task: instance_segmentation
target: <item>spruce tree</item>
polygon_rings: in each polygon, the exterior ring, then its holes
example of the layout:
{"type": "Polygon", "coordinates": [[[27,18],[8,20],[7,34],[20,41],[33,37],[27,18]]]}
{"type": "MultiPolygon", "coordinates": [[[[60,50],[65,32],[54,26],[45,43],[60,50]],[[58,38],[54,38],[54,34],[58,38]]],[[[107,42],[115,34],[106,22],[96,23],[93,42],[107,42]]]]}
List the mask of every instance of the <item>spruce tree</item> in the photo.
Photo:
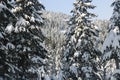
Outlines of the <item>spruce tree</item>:
{"type": "Polygon", "coordinates": [[[92,0],[76,0],[74,4],[74,9],[71,11],[73,15],[69,22],[70,28],[68,30],[67,34],[66,45],[64,47],[61,63],[61,70],[60,72],[63,78],[60,80],[69,80],[67,79],[78,80],[80,79],[85,80],[100,80],[100,78],[97,73],[98,71],[98,57],[99,57],[101,53],[100,52],[97,48],[97,43],[99,34],[99,30],[92,22],[92,17],[95,17],[95,14],[88,12],[89,9],[94,9],[95,7],[95,6],[91,4],[92,0]]]}
{"type": "Polygon", "coordinates": [[[103,54],[102,58],[102,62],[107,62],[111,60],[114,60],[115,61],[116,69],[112,74],[113,78],[117,78],[112,80],[119,80],[120,78],[120,72],[119,74],[120,69],[119,71],[120,67],[119,63],[120,61],[120,14],[119,16],[120,12],[120,9],[119,11],[120,7],[120,0],[115,0],[112,4],[112,5],[114,8],[113,7],[113,12],[112,16],[110,20],[110,26],[109,24],[108,34],[104,42],[102,50],[103,54]]]}
{"type": "MultiPolygon", "coordinates": [[[[37,0],[16,0],[11,3],[13,6],[12,10],[10,11],[14,13],[16,19],[17,20],[12,23],[11,20],[6,27],[4,31],[6,33],[5,38],[6,39],[8,40],[5,47],[6,47],[7,51],[7,58],[6,56],[3,58],[7,60],[7,65],[9,65],[5,71],[9,71],[7,73],[8,79],[17,80],[17,79],[24,80],[30,80],[32,79],[37,80],[39,77],[39,79],[43,79],[44,77],[45,71],[46,73],[45,68],[46,64],[47,52],[43,44],[43,42],[45,38],[42,33],[41,29],[39,28],[41,27],[43,23],[43,19],[41,16],[42,13],[41,12],[44,8],[44,6],[37,0]]],[[[2,74],[6,75],[6,73],[4,73],[2,74]]]]}

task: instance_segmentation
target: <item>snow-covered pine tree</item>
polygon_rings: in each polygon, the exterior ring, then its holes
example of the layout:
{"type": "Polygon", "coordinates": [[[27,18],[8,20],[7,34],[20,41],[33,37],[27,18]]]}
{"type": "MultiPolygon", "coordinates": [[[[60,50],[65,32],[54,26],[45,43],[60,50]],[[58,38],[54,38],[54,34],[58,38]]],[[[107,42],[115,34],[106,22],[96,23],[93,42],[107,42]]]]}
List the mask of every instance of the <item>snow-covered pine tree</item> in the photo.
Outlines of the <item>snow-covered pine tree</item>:
{"type": "Polygon", "coordinates": [[[6,27],[10,24],[15,22],[16,20],[16,18],[12,12],[11,13],[12,6],[9,1],[10,0],[0,0],[0,80],[6,80],[10,79],[10,75],[13,73],[10,73],[10,70],[12,70],[12,65],[13,64],[9,63],[10,58],[9,60],[9,56],[13,55],[11,54],[12,55],[8,55],[8,45],[9,39],[5,37],[7,34],[5,32],[6,27]]]}
{"type": "Polygon", "coordinates": [[[112,4],[113,8],[114,6],[113,13],[113,14],[110,20],[109,30],[107,31],[109,31],[107,36],[104,42],[102,50],[103,54],[102,60],[103,62],[107,62],[113,59],[115,62],[116,69],[115,72],[113,72],[112,76],[115,77],[111,79],[115,80],[119,80],[120,78],[120,74],[119,69],[120,71],[120,64],[119,66],[120,62],[120,9],[119,11],[120,7],[120,0],[114,0],[114,2],[112,4]]]}
{"type": "Polygon", "coordinates": [[[74,8],[71,12],[73,13],[72,17],[69,22],[70,26],[70,29],[68,30],[66,44],[63,51],[64,51],[62,57],[61,64],[62,68],[61,66],[60,77],[62,77],[58,79],[62,80],[66,80],[70,79],[75,80],[100,80],[100,78],[97,72],[98,72],[98,57],[99,57],[101,53],[100,52],[97,48],[97,43],[98,39],[99,31],[98,27],[93,24],[91,18],[96,16],[95,15],[95,14],[88,12],[89,9],[93,9],[96,7],[91,4],[92,0],[76,0],[74,3],[74,8]]]}
{"type": "Polygon", "coordinates": [[[45,78],[42,76],[45,76],[45,69],[47,54],[46,54],[47,52],[43,44],[43,42],[45,38],[42,33],[40,27],[41,27],[43,23],[43,19],[41,16],[42,13],[41,12],[44,8],[44,6],[37,0],[16,0],[11,3],[14,5],[12,11],[16,17],[17,18],[16,22],[12,23],[10,22],[5,29],[6,36],[5,36],[8,41],[6,44],[7,52],[7,57],[4,58],[7,59],[7,64],[9,65],[8,69],[5,70],[8,71],[7,76],[9,76],[8,80],[9,79],[12,80],[16,79],[15,80],[19,79],[22,80],[28,80],[32,79],[37,80],[38,78],[40,79],[45,78]]]}

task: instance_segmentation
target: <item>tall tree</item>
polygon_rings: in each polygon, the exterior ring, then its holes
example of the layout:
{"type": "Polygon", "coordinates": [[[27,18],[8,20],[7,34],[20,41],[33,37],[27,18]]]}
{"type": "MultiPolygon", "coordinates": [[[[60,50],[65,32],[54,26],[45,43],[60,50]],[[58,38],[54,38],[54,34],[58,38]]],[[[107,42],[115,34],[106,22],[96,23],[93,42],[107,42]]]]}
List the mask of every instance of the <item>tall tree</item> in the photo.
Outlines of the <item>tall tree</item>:
{"type": "MultiPolygon", "coordinates": [[[[104,42],[102,52],[104,53],[102,59],[103,62],[109,61],[113,59],[114,59],[116,67],[117,70],[119,70],[120,68],[119,61],[120,63],[120,14],[119,16],[120,12],[120,9],[119,11],[120,7],[120,0],[115,0],[112,4],[113,8],[114,6],[113,13],[113,14],[110,20],[109,30],[107,31],[109,31],[107,36],[104,42]]],[[[120,72],[119,74],[115,73],[120,71],[116,71],[116,69],[114,73],[113,71],[113,74],[114,78],[116,75],[117,80],[120,79],[120,72]]]]}
{"type": "Polygon", "coordinates": [[[6,43],[7,51],[7,57],[4,58],[7,59],[7,64],[9,65],[8,69],[5,70],[9,72],[10,73],[7,73],[9,77],[9,79],[19,79],[28,80],[32,79],[36,80],[38,78],[42,79],[45,72],[45,68],[47,55],[47,52],[43,44],[43,42],[45,38],[42,33],[40,27],[41,27],[43,23],[43,19],[41,16],[42,13],[41,12],[44,8],[44,6],[37,0],[16,0],[12,2],[14,9],[13,7],[12,11],[16,17],[17,18],[16,22],[13,23],[9,22],[4,31],[6,34],[5,38],[8,40],[7,45],[6,43]]]}
{"type": "Polygon", "coordinates": [[[64,48],[64,52],[62,56],[62,61],[61,59],[62,64],[60,65],[62,65],[61,69],[62,69],[61,73],[63,74],[63,79],[61,80],[67,80],[71,78],[73,80],[78,80],[80,77],[83,80],[96,80],[101,78],[97,75],[98,69],[98,58],[101,53],[100,52],[97,48],[97,44],[99,32],[98,26],[97,28],[92,22],[91,18],[96,16],[95,15],[95,14],[88,12],[88,9],[94,9],[95,7],[95,6],[91,4],[92,0],[76,0],[74,3],[74,8],[71,12],[73,13],[72,17],[69,22],[70,28],[68,31],[67,35],[66,44],[64,48]]]}

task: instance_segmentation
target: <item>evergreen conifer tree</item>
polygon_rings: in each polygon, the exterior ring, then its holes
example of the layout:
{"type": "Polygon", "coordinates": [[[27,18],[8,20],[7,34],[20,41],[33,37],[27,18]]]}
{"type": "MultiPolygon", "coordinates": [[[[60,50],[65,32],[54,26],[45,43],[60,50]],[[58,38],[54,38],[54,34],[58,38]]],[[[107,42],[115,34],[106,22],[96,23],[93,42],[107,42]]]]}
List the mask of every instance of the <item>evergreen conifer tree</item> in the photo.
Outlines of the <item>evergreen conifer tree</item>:
{"type": "Polygon", "coordinates": [[[97,28],[92,22],[91,18],[96,16],[95,15],[95,14],[88,12],[88,9],[93,9],[96,7],[91,4],[92,0],[76,0],[74,4],[74,8],[71,12],[73,13],[72,17],[69,22],[70,28],[68,31],[67,35],[66,44],[63,51],[64,51],[61,62],[62,62],[61,66],[61,72],[63,76],[64,77],[60,80],[69,80],[67,79],[78,80],[80,79],[85,80],[100,80],[100,78],[97,73],[98,71],[98,60],[97,60],[101,53],[100,52],[97,48],[97,44],[99,32],[98,26],[97,28]]]}
{"type": "MultiPolygon", "coordinates": [[[[13,6],[13,7],[10,12],[12,13],[13,12],[16,19],[13,23],[8,17],[9,23],[4,27],[6,28],[2,31],[7,35],[5,35],[5,39],[8,41],[5,44],[5,49],[8,49],[5,51],[7,55],[2,57],[8,62],[6,64],[8,65],[6,69],[4,70],[8,73],[3,72],[3,75],[7,75],[8,77],[8,79],[17,80],[17,79],[28,80],[32,79],[37,80],[38,78],[41,79],[45,77],[43,77],[46,71],[45,70],[47,54],[47,52],[43,44],[43,42],[45,38],[42,33],[41,29],[39,28],[41,27],[43,23],[43,19],[41,16],[42,13],[41,12],[44,8],[44,6],[37,0],[16,0],[11,3],[13,6]]],[[[7,15],[8,15],[5,11],[4,13],[7,15]]],[[[9,16],[11,17],[12,15],[10,14],[9,16]]],[[[5,3],[8,1],[6,0],[6,2],[5,3]]],[[[3,54],[5,54],[4,52],[3,54]]]]}
{"type": "Polygon", "coordinates": [[[102,50],[103,54],[102,58],[102,62],[107,62],[113,59],[115,61],[116,69],[112,74],[112,80],[119,80],[120,78],[120,72],[119,74],[120,70],[119,71],[120,67],[120,64],[119,66],[120,58],[120,14],[119,16],[120,12],[120,9],[119,11],[120,7],[120,0],[115,0],[112,4],[113,8],[114,7],[112,16],[110,20],[109,30],[107,31],[109,31],[107,36],[104,42],[102,50]]]}

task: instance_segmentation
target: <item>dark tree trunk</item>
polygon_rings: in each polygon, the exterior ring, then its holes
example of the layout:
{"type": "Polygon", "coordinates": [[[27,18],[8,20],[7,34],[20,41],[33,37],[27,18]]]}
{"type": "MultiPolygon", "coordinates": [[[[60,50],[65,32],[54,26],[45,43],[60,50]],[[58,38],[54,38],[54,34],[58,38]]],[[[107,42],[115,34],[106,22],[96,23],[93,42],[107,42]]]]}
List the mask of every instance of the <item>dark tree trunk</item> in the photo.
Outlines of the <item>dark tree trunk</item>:
{"type": "Polygon", "coordinates": [[[119,69],[119,59],[117,58],[115,59],[116,69],[119,69]]]}
{"type": "Polygon", "coordinates": [[[104,68],[103,75],[103,80],[106,80],[106,68],[104,68]]]}

